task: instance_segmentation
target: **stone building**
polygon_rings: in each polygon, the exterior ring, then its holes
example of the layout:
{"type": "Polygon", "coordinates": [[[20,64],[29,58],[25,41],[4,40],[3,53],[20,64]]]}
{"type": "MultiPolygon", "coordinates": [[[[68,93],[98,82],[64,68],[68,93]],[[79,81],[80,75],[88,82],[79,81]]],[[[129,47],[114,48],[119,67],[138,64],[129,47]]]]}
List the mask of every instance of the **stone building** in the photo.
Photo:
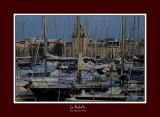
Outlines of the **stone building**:
{"type": "MultiPolygon", "coordinates": [[[[32,56],[36,56],[37,52],[39,56],[43,56],[44,54],[44,41],[37,38],[29,38],[31,39],[26,39],[21,41],[17,41],[16,44],[16,56],[19,57],[32,56]],[[40,49],[39,50],[39,51],[36,50],[40,49]]],[[[62,56],[65,48],[63,47],[65,46],[64,41],[63,39],[48,39],[47,44],[47,49],[48,53],[53,54],[51,55],[62,56]]]]}
{"type": "MultiPolygon", "coordinates": [[[[91,57],[97,59],[116,59],[120,57],[121,55],[121,41],[119,41],[113,38],[102,39],[92,40],[88,38],[82,38],[87,41],[81,41],[84,43],[80,45],[84,48],[82,49],[79,44],[80,43],[76,37],[75,39],[74,37],[73,42],[64,42],[64,40],[62,39],[48,39],[47,46],[48,47],[47,49],[48,53],[57,56],[76,57],[78,57],[79,52],[83,52],[83,56],[91,57]]],[[[34,56],[37,54],[37,49],[39,48],[38,54],[39,56],[43,56],[44,50],[44,43],[42,40],[34,38],[30,38],[32,39],[26,39],[21,41],[17,41],[16,44],[16,55],[17,57],[34,56]]],[[[138,41],[129,40],[129,39],[125,41],[125,50],[124,48],[125,56],[129,57],[134,55],[135,56],[144,56],[144,42],[143,40],[136,42],[138,41]]]]}
{"type": "Polygon", "coordinates": [[[91,57],[97,59],[113,59],[118,57],[119,55],[119,42],[114,39],[112,39],[112,41],[109,39],[97,39],[99,40],[90,41],[90,43],[88,45],[88,52],[87,52],[89,57],[91,57]]]}
{"type": "Polygon", "coordinates": [[[127,39],[125,42],[125,55],[129,57],[134,56],[144,56],[145,52],[144,43],[143,39],[138,41],[134,40],[127,39]]]}
{"type": "Polygon", "coordinates": [[[30,56],[29,50],[30,52],[29,42],[27,40],[23,40],[21,41],[17,41],[16,44],[16,56],[21,57],[30,56]]]}
{"type": "Polygon", "coordinates": [[[66,50],[66,57],[72,57],[72,42],[66,42],[65,46],[66,50]]]}
{"type": "MultiPolygon", "coordinates": [[[[72,42],[64,42],[64,40],[62,39],[47,39],[47,49],[48,53],[57,56],[76,57],[76,59],[79,55],[79,53],[82,53],[83,56],[91,57],[97,59],[116,59],[120,57],[121,55],[121,40],[118,40],[114,38],[110,38],[93,40],[90,38],[87,32],[84,28],[80,21],[80,16],[77,16],[77,25],[75,30],[72,35],[72,42]]],[[[43,56],[44,52],[44,40],[43,40],[36,38],[29,38],[31,39],[27,39],[20,41],[16,42],[16,56],[21,56],[19,57],[28,56],[35,56],[37,53],[38,47],[39,49],[38,54],[39,56],[43,56]]],[[[139,56],[144,56],[144,41],[142,40],[137,41],[128,39],[126,39],[125,42],[125,47],[124,51],[125,56],[134,56],[132,55],[139,56]]]]}
{"type": "Polygon", "coordinates": [[[81,54],[82,52],[82,56],[86,56],[87,52],[87,50],[88,44],[90,40],[82,25],[81,23],[80,25],[80,16],[77,16],[77,26],[75,32],[73,32],[72,39],[72,56],[74,57],[78,57],[80,52],[81,54]]]}
{"type": "Polygon", "coordinates": [[[66,46],[68,55],[66,56],[70,56],[72,55],[74,57],[78,57],[79,53],[82,53],[83,56],[94,57],[92,58],[101,59],[110,59],[117,58],[119,55],[119,42],[112,38],[108,39],[102,39],[94,40],[90,39],[82,24],[80,22],[80,16],[77,16],[77,26],[75,32],[73,32],[72,39],[72,43],[68,44],[67,42],[66,46]],[[71,53],[70,49],[72,44],[72,50],[72,52],[71,53]]]}

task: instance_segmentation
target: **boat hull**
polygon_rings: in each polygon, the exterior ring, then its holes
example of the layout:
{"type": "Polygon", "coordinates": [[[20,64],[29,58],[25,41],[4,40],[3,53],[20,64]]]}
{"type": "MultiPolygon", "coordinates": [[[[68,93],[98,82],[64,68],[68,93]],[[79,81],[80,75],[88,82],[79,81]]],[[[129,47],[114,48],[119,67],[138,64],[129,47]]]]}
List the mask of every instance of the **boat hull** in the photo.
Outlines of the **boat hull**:
{"type": "Polygon", "coordinates": [[[74,94],[81,94],[83,89],[84,90],[87,92],[94,91],[92,90],[96,91],[100,91],[100,90],[103,91],[104,89],[102,90],[102,89],[98,87],[99,88],[38,88],[33,87],[31,88],[30,89],[35,96],[37,100],[57,100],[55,101],[59,100],[63,101],[64,100],[67,98],[71,98],[71,95],[74,94]]]}
{"type": "Polygon", "coordinates": [[[55,101],[59,100],[63,100],[62,101],[66,99],[67,98],[71,98],[71,96],[66,92],[60,89],[52,88],[30,88],[30,89],[34,95],[37,101],[38,100],[45,100],[49,101],[50,100],[54,101],[55,99],[55,101]]]}

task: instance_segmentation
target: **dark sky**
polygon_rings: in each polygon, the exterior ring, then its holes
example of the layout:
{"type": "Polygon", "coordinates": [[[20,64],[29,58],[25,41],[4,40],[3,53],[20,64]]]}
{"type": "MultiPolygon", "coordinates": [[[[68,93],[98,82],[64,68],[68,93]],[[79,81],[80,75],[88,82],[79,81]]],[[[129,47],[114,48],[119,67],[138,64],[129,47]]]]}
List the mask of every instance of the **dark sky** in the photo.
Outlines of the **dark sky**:
{"type": "MultiPolygon", "coordinates": [[[[85,27],[88,32],[90,37],[96,39],[98,38],[102,38],[111,37],[119,39],[121,36],[121,16],[81,16],[81,22],[85,27]]],[[[71,41],[71,36],[74,30],[74,27],[76,23],[76,16],[49,16],[48,19],[48,24],[49,24],[48,28],[49,34],[48,33],[49,39],[63,38],[67,41],[71,41]]],[[[20,40],[24,39],[25,35],[25,32],[27,37],[39,37],[41,36],[42,28],[42,16],[17,15],[15,18],[15,28],[16,40],[20,40]]],[[[141,16],[138,17],[139,16],[127,16],[127,37],[129,37],[134,34],[134,20],[135,22],[135,29],[138,34],[139,32],[139,37],[142,38],[144,38],[144,32],[145,24],[144,26],[145,21],[145,17],[141,15],[141,16]],[[139,18],[139,30],[138,27],[138,20],[139,18]],[[134,19],[135,17],[135,21],[134,19]]]]}

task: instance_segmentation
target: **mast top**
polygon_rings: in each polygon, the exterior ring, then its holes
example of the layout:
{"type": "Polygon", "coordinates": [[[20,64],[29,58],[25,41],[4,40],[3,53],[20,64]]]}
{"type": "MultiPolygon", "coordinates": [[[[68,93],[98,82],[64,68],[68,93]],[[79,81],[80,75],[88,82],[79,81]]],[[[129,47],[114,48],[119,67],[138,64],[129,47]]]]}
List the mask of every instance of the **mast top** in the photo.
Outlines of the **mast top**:
{"type": "Polygon", "coordinates": [[[48,32],[48,16],[43,16],[43,20],[44,34],[44,56],[48,55],[47,54],[47,46],[48,32]]]}

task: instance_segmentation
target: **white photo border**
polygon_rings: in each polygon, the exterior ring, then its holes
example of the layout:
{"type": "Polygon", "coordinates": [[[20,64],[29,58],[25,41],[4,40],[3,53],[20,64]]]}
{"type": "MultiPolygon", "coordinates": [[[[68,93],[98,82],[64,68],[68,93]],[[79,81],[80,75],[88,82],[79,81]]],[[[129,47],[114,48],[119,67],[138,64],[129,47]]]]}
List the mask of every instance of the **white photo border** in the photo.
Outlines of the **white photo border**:
{"type": "Polygon", "coordinates": [[[14,13],[13,16],[13,33],[14,37],[13,50],[14,55],[13,60],[13,75],[14,77],[13,82],[14,80],[13,85],[13,103],[16,104],[147,104],[147,33],[146,35],[147,31],[147,13],[121,13],[123,14],[119,13],[107,13],[103,14],[99,13],[93,14],[95,13],[84,13],[78,14],[80,13],[75,14],[69,13],[71,14],[56,13],[58,14],[54,13],[41,13],[43,14],[39,13],[23,13],[25,14],[19,13],[14,13]],[[144,40],[145,44],[145,67],[144,65],[145,71],[145,79],[144,77],[145,85],[145,98],[144,98],[145,100],[140,102],[136,101],[129,102],[125,101],[124,103],[124,101],[118,102],[119,101],[113,102],[115,101],[109,102],[110,101],[106,102],[105,101],[103,102],[64,102],[58,101],[60,102],[56,101],[58,102],[52,101],[16,101],[15,92],[15,79],[16,81],[15,74],[16,70],[15,69],[15,55],[16,57],[15,53],[16,49],[15,50],[16,39],[15,34],[16,36],[15,31],[15,25],[16,27],[15,21],[15,17],[18,16],[22,16],[24,15],[29,16],[27,15],[34,16],[40,16],[44,15],[53,16],[75,16],[79,15],[86,16],[123,16],[123,15],[127,16],[131,16],[140,15],[145,17],[145,36],[144,40]]]}

